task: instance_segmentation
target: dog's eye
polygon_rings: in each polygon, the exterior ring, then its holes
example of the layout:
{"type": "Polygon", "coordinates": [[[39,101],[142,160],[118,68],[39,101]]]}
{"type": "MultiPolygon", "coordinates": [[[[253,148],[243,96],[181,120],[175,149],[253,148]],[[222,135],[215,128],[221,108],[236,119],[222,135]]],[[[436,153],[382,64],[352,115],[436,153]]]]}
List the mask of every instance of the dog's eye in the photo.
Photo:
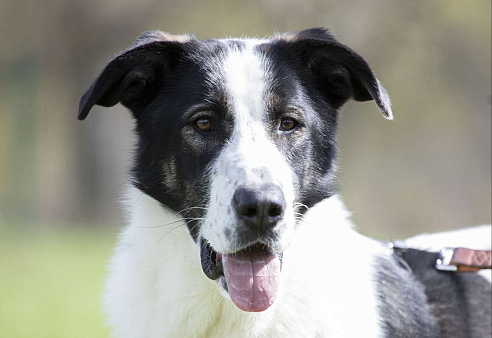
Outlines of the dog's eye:
{"type": "Polygon", "coordinates": [[[290,118],[285,118],[281,120],[280,126],[280,130],[284,131],[288,131],[292,130],[296,127],[297,123],[298,122],[290,118]]]}
{"type": "Polygon", "coordinates": [[[194,124],[200,130],[204,132],[211,131],[212,129],[212,123],[210,119],[206,118],[201,118],[197,120],[196,120],[194,124]]]}

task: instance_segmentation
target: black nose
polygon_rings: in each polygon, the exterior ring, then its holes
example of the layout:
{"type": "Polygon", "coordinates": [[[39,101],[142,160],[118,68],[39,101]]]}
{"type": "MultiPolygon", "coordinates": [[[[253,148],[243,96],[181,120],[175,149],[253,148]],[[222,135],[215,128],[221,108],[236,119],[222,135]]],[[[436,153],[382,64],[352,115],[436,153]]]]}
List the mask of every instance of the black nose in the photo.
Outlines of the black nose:
{"type": "Polygon", "coordinates": [[[282,191],[277,186],[271,185],[264,186],[259,189],[250,189],[242,187],[237,189],[233,196],[233,204],[236,210],[238,217],[243,221],[246,226],[255,228],[263,231],[276,225],[277,223],[283,216],[285,208],[285,200],[282,191]]]}

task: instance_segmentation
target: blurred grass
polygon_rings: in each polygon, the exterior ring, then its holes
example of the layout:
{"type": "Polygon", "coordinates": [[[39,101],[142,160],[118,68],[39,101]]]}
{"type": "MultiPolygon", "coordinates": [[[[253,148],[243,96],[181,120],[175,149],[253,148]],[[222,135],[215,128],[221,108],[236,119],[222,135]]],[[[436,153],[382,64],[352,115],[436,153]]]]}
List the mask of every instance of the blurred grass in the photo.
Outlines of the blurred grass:
{"type": "Polygon", "coordinates": [[[78,226],[62,230],[40,229],[18,230],[22,227],[5,226],[0,223],[0,337],[10,338],[19,337],[108,337],[109,333],[104,324],[104,319],[101,313],[101,299],[106,266],[116,239],[114,228],[107,228],[87,226],[78,226]]]}

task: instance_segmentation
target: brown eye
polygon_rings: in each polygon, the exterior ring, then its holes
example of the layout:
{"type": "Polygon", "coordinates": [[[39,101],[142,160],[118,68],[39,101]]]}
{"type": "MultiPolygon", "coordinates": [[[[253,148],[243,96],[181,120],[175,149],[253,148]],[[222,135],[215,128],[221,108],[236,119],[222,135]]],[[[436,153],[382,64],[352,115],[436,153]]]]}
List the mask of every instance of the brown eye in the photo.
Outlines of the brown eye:
{"type": "Polygon", "coordinates": [[[212,123],[210,119],[205,118],[201,118],[196,121],[195,124],[198,129],[204,132],[206,132],[212,130],[212,123]]]}
{"type": "Polygon", "coordinates": [[[297,122],[292,119],[288,118],[282,119],[282,120],[279,128],[283,131],[289,131],[294,129],[297,124],[297,122]]]}

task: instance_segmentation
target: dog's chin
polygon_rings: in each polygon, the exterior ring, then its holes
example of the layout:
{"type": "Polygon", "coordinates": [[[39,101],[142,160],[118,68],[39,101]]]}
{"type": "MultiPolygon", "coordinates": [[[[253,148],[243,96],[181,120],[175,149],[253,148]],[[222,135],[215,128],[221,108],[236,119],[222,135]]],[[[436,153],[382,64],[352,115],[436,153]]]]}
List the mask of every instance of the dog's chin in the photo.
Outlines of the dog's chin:
{"type": "Polygon", "coordinates": [[[232,300],[235,305],[243,311],[252,312],[260,312],[269,308],[273,303],[276,296],[279,283],[282,264],[282,253],[278,253],[269,246],[259,241],[247,246],[240,250],[233,253],[223,254],[215,251],[207,241],[202,238],[201,245],[201,263],[203,271],[208,278],[215,281],[221,293],[232,300]]]}

